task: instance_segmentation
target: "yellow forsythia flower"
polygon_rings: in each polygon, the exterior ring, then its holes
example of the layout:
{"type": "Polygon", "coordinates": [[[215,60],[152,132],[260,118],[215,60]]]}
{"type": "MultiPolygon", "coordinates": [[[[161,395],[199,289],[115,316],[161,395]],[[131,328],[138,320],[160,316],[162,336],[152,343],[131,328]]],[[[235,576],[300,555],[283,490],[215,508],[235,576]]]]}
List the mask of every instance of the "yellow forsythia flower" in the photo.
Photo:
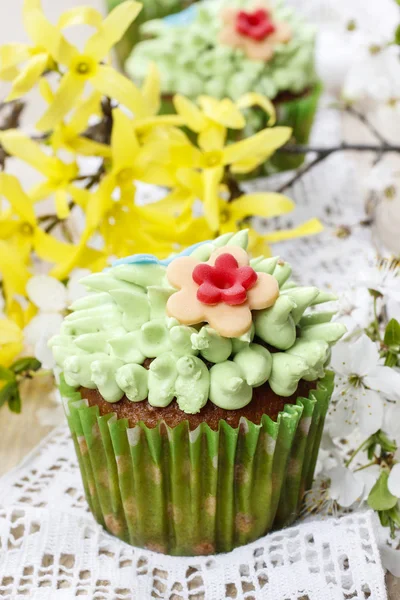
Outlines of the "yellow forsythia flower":
{"type": "Polygon", "coordinates": [[[18,354],[22,351],[23,345],[23,334],[21,329],[15,322],[10,319],[0,319],[0,365],[7,367],[11,364],[18,354]]]}

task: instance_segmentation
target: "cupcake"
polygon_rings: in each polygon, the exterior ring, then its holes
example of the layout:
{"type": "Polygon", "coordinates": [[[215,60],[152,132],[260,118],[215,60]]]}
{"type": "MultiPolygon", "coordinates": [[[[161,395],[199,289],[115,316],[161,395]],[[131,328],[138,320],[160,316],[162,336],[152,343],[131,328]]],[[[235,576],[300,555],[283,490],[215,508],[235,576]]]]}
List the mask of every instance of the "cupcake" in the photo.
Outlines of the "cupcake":
{"type": "MultiPolygon", "coordinates": [[[[175,13],[178,13],[189,6],[193,0],[140,0],[142,8],[135,22],[131,24],[126,33],[116,47],[117,55],[120,63],[122,66],[128,57],[134,45],[139,42],[142,38],[140,31],[140,26],[144,23],[150,20],[159,19],[175,13]]],[[[106,6],[110,13],[117,5],[121,4],[126,0],[105,0],[106,6]]]]}
{"type": "Polygon", "coordinates": [[[312,287],[300,287],[291,280],[291,265],[278,258],[248,257],[246,230],[196,245],[163,261],[145,253],[117,261],[111,268],[82,280],[91,293],[74,303],[59,332],[50,342],[60,371],[60,388],[81,471],[87,501],[97,521],[111,533],[132,545],[174,555],[199,555],[230,551],[294,520],[305,492],[311,485],[324,421],[333,387],[333,374],[327,370],[331,346],[345,333],[342,324],[330,322],[333,313],[315,312],[311,307],[333,299],[332,295],[312,287]]]}
{"type": "MultiPolygon", "coordinates": [[[[245,94],[251,92],[259,93],[273,101],[277,109],[279,124],[292,126],[294,140],[301,145],[307,142],[313,121],[321,88],[314,68],[315,46],[315,28],[306,22],[291,8],[280,2],[273,4],[266,0],[202,0],[176,15],[147,22],[140,30],[147,39],[135,46],[125,66],[128,75],[139,82],[144,80],[151,62],[156,63],[161,74],[162,91],[164,96],[164,110],[173,111],[172,96],[178,92],[194,100],[202,94],[221,99],[227,97],[235,101],[245,94]]],[[[263,129],[267,125],[268,117],[261,109],[250,109],[248,117],[246,135],[263,129]]],[[[274,169],[294,168],[300,164],[302,157],[279,154],[264,172],[270,172],[274,169]]]]}

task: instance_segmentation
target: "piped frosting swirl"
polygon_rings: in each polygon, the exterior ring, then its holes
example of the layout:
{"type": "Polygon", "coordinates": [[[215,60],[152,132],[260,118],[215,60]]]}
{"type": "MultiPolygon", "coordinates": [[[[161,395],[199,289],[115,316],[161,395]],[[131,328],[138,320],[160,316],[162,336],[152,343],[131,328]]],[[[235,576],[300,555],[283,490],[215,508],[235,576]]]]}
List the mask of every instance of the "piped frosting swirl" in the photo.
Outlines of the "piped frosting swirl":
{"type": "MultiPolygon", "coordinates": [[[[251,401],[253,388],[263,385],[267,381],[274,392],[282,397],[294,394],[301,378],[311,382],[321,377],[330,355],[330,347],[345,333],[342,324],[330,323],[333,313],[307,312],[309,307],[335,299],[332,295],[312,287],[300,287],[290,281],[291,269],[289,264],[277,258],[258,257],[249,261],[247,253],[247,233],[242,231],[236,234],[228,234],[187,250],[182,254],[162,262],[149,255],[137,255],[127,258],[101,273],[88,276],[82,280],[91,293],[72,305],[59,334],[50,341],[56,361],[70,386],[97,389],[107,402],[117,402],[125,395],[132,403],[146,400],[155,407],[165,407],[175,399],[182,411],[189,414],[198,413],[208,400],[225,409],[232,410],[244,407],[251,401]],[[184,304],[177,313],[170,309],[174,297],[179,296],[184,285],[177,285],[176,274],[184,284],[197,264],[214,265],[217,257],[231,254],[242,261],[238,266],[248,265],[255,273],[243,272],[251,284],[235,297],[241,304],[218,303],[202,305],[196,294],[199,284],[191,278],[188,285],[195,296],[186,299],[190,304],[197,303],[193,317],[193,306],[188,304],[189,318],[185,319],[184,304]],[[146,359],[153,359],[148,369],[143,366],[146,359]],[[184,258],[185,268],[177,268],[184,258]],[[192,268],[183,273],[189,262],[192,268]],[[256,281],[261,283],[257,294],[256,281]]],[[[228,283],[223,278],[211,280],[222,286],[237,285],[231,273],[228,283]]]]}

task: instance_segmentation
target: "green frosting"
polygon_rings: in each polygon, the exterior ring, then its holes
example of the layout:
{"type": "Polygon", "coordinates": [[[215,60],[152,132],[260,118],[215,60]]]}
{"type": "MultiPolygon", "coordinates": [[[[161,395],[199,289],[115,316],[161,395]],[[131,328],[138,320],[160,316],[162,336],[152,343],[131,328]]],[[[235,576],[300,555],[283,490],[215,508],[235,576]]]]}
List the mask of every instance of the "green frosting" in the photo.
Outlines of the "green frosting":
{"type": "Polygon", "coordinates": [[[121,389],[130,401],[137,402],[142,401],[146,399],[149,391],[148,382],[148,371],[143,367],[137,364],[125,364],[118,369],[116,373],[116,382],[120,389],[121,389]]]}
{"type": "Polygon", "coordinates": [[[154,62],[158,65],[161,75],[162,92],[167,93],[181,93],[194,99],[200,94],[207,94],[217,98],[229,97],[235,99],[249,91],[260,93],[274,99],[282,90],[297,94],[314,85],[316,80],[314,65],[315,28],[307,23],[289,7],[282,2],[274,3],[272,13],[275,21],[288,23],[292,32],[292,38],[289,42],[276,45],[273,59],[267,62],[249,59],[242,50],[219,43],[218,38],[222,26],[221,11],[226,6],[248,9],[248,0],[204,0],[196,4],[196,11],[192,22],[180,24],[172,24],[166,20],[149,21],[142,26],[142,33],[147,39],[136,46],[124,67],[134,80],[143,81],[148,71],[149,63],[154,62]]]}
{"type": "Polygon", "coordinates": [[[241,350],[235,355],[233,360],[239,367],[245,378],[248,385],[253,387],[257,387],[265,383],[268,379],[271,373],[272,365],[272,360],[271,353],[265,348],[257,344],[249,344],[249,346],[241,350]]]}
{"type": "Polygon", "coordinates": [[[289,348],[294,344],[296,337],[296,330],[295,323],[291,314],[296,307],[295,303],[291,298],[286,295],[281,295],[272,307],[258,312],[255,317],[255,324],[256,334],[265,342],[281,350],[285,350],[289,348]]]}
{"type": "Polygon", "coordinates": [[[90,354],[81,354],[75,353],[67,357],[63,362],[63,367],[65,379],[68,384],[74,387],[78,387],[82,386],[91,389],[95,389],[97,386],[96,382],[93,380],[91,368],[92,364],[99,360],[109,359],[107,354],[94,352],[90,354]]]}
{"type": "Polygon", "coordinates": [[[286,397],[295,393],[299,382],[307,373],[309,369],[307,364],[304,359],[296,355],[281,352],[272,354],[272,369],[269,381],[272,390],[278,395],[286,397]]]}
{"type": "Polygon", "coordinates": [[[213,363],[218,363],[223,362],[228,359],[232,352],[232,343],[231,339],[223,337],[212,328],[207,326],[201,328],[201,330],[191,336],[191,342],[193,347],[200,351],[200,355],[206,360],[213,363]]]}
{"type": "Polygon", "coordinates": [[[122,314],[122,326],[128,331],[136,329],[149,321],[150,315],[150,307],[147,296],[144,292],[131,291],[118,289],[109,291],[111,296],[115,301],[122,314]]]}
{"type": "Polygon", "coordinates": [[[311,381],[324,377],[324,367],[328,358],[330,348],[327,342],[320,340],[311,341],[300,339],[298,339],[292,347],[286,352],[288,354],[300,357],[304,360],[308,367],[308,372],[302,376],[304,380],[311,381]]]}
{"type": "Polygon", "coordinates": [[[326,323],[320,323],[313,325],[307,326],[301,329],[301,337],[307,340],[322,340],[330,344],[334,344],[343,336],[346,331],[346,327],[340,323],[332,323],[328,322],[326,323]]]}
{"type": "Polygon", "coordinates": [[[241,350],[248,347],[253,340],[255,335],[255,327],[254,322],[252,322],[250,330],[241,336],[237,338],[231,338],[233,355],[237,353],[241,350]]]}
{"type": "Polygon", "coordinates": [[[169,333],[165,318],[163,319],[156,319],[152,321],[149,321],[142,325],[139,336],[139,349],[145,356],[151,358],[156,357],[170,350],[171,348],[169,333]]]}
{"type": "Polygon", "coordinates": [[[173,355],[168,353],[157,357],[151,364],[149,368],[149,375],[148,379],[149,391],[148,400],[151,405],[157,407],[163,407],[168,406],[175,396],[175,384],[178,374],[176,363],[176,357],[173,355]]]}
{"type": "Polygon", "coordinates": [[[170,342],[172,351],[178,356],[193,355],[198,355],[198,349],[192,342],[192,336],[197,335],[197,331],[192,327],[185,326],[181,325],[174,325],[169,331],[170,342]]]}
{"type": "Polygon", "coordinates": [[[116,382],[116,372],[123,365],[122,361],[116,358],[107,357],[95,361],[91,363],[91,379],[95,384],[102,396],[110,402],[116,402],[122,398],[124,394],[123,392],[116,382]]]}
{"type": "Polygon", "coordinates": [[[198,413],[202,407],[207,403],[210,386],[210,374],[204,362],[195,356],[181,356],[175,365],[178,372],[178,376],[175,383],[175,393],[177,402],[181,410],[189,414],[198,413]]]}
{"type": "Polygon", "coordinates": [[[146,357],[139,347],[140,331],[132,331],[134,332],[127,333],[109,340],[109,346],[111,355],[121,360],[126,363],[142,364],[146,357]]]}
{"type": "Polygon", "coordinates": [[[315,312],[308,315],[303,316],[299,323],[300,328],[306,327],[312,325],[323,323],[330,322],[333,317],[336,313],[332,311],[330,312],[315,312]]]}
{"type": "Polygon", "coordinates": [[[246,381],[245,376],[240,368],[232,361],[226,361],[213,366],[210,371],[210,400],[219,407],[224,409],[233,410],[242,408],[251,402],[252,395],[252,387],[246,381]]]}
{"type": "Polygon", "coordinates": [[[319,291],[316,287],[294,287],[293,288],[287,289],[281,292],[282,296],[286,296],[292,300],[296,305],[294,309],[292,310],[291,315],[296,326],[297,325],[305,311],[312,303],[318,295],[319,291]]]}
{"type": "MultiPolygon", "coordinates": [[[[290,280],[291,266],[277,257],[267,258],[260,256],[251,260],[251,265],[258,272],[267,273],[276,278],[280,286],[280,295],[272,307],[253,312],[253,321],[249,331],[237,338],[225,338],[205,322],[189,327],[166,315],[166,302],[174,291],[168,283],[165,264],[133,261],[110,268],[101,273],[86,277],[83,281],[92,293],[72,304],[70,314],[65,318],[59,335],[54,336],[50,342],[57,365],[63,370],[67,385],[98,390],[106,401],[116,402],[125,395],[132,403],[147,400],[153,407],[165,407],[175,399],[181,410],[189,414],[198,413],[208,400],[222,408],[232,410],[241,408],[251,401],[253,388],[268,382],[275,393],[287,397],[295,393],[300,379],[311,381],[321,378],[330,355],[330,348],[345,332],[344,326],[331,321],[333,312],[318,313],[308,308],[334,299],[331,293],[321,292],[316,287],[301,287],[290,280]],[[258,343],[258,338],[280,352],[271,353],[258,343]],[[148,365],[145,359],[152,359],[148,365]]],[[[196,247],[191,255],[205,262],[215,249],[227,245],[237,245],[246,250],[249,234],[244,230],[234,234],[230,233],[196,247]]]]}

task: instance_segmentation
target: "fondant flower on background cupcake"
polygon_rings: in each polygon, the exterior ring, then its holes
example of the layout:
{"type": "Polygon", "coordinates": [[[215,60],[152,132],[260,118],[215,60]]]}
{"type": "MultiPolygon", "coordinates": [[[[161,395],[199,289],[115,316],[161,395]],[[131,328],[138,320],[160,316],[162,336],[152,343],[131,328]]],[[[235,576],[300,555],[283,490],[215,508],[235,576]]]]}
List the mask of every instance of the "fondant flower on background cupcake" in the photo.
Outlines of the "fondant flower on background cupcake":
{"type": "Polygon", "coordinates": [[[252,322],[251,310],[260,310],[273,306],[279,295],[279,287],[275,278],[265,273],[256,273],[249,265],[249,257],[245,250],[232,246],[225,246],[214,251],[207,262],[203,263],[192,256],[179,257],[167,267],[167,278],[170,284],[179,290],[171,295],[167,303],[167,313],[186,326],[206,322],[222,336],[230,338],[241,336],[250,329],[252,322]]]}
{"type": "Polygon", "coordinates": [[[261,60],[266,62],[272,59],[274,55],[276,45],[289,42],[292,36],[291,29],[287,23],[274,21],[269,5],[265,3],[261,5],[256,5],[250,10],[246,11],[238,8],[230,7],[224,9],[221,13],[223,24],[219,37],[220,43],[236,48],[241,49],[248,58],[255,60],[261,60]]]}

